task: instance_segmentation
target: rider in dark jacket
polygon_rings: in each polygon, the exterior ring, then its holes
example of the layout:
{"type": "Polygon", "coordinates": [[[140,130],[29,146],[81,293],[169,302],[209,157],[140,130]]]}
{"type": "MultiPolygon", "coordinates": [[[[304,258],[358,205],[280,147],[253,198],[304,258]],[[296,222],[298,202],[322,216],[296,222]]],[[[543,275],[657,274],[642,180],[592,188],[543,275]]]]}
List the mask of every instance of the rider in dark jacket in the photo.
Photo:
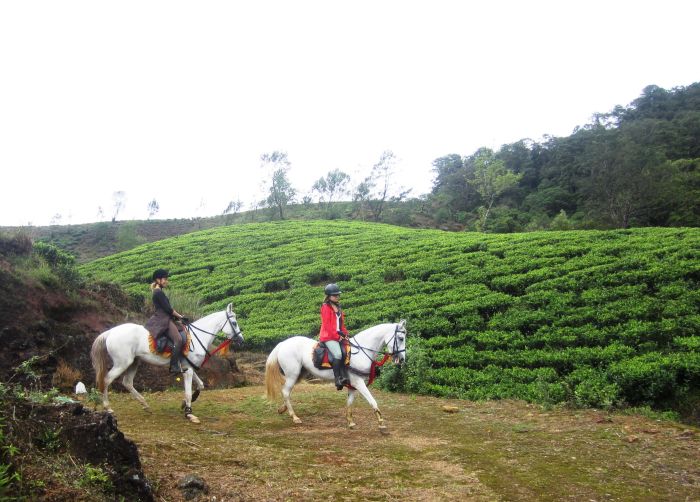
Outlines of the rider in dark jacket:
{"type": "Polygon", "coordinates": [[[183,341],[177,326],[173,320],[184,320],[184,317],[173,309],[168,298],[165,294],[163,290],[167,285],[169,275],[167,270],[159,269],[153,273],[153,283],[150,285],[153,292],[152,298],[155,309],[154,315],[146,322],[145,326],[155,339],[165,332],[168,336],[173,344],[172,354],[170,361],[170,373],[182,373],[183,371],[180,363],[183,341]]]}

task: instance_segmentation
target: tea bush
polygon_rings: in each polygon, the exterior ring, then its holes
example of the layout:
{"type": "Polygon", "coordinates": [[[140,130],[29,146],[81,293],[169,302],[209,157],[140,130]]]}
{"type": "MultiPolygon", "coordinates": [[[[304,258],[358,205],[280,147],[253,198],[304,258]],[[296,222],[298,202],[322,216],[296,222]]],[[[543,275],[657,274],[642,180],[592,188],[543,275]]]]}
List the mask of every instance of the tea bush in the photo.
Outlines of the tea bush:
{"type": "Polygon", "coordinates": [[[148,295],[147,279],[155,268],[170,268],[172,286],[204,299],[203,312],[219,311],[232,301],[250,349],[268,350],[285,337],[297,334],[316,336],[319,329],[319,309],[326,282],[340,283],[347,324],[352,333],[379,323],[408,319],[409,337],[422,343],[409,346],[407,367],[386,372],[382,379],[389,388],[474,399],[512,397],[551,403],[567,401],[580,406],[607,407],[625,403],[638,406],[663,406],[678,401],[700,385],[700,365],[698,361],[700,321],[700,230],[687,228],[642,228],[629,230],[546,232],[500,235],[420,230],[357,222],[317,221],[289,221],[221,227],[156,242],[80,266],[83,273],[95,279],[118,282],[134,295],[148,295]]]}

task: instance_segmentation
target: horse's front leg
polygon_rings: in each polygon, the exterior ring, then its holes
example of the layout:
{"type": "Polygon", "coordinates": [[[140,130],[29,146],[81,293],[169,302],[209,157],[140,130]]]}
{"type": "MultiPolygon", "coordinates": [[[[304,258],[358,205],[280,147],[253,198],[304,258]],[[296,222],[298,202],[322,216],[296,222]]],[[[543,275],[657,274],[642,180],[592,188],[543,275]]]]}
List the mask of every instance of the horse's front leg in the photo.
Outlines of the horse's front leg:
{"type": "Polygon", "coordinates": [[[195,402],[199,396],[201,391],[205,389],[204,383],[198,375],[193,370],[193,380],[197,387],[192,396],[192,402],[195,402]]]}
{"type": "Polygon", "coordinates": [[[387,427],[381,413],[379,409],[376,401],[371,394],[365,383],[363,379],[359,378],[355,379],[352,379],[351,383],[355,388],[366,400],[372,408],[378,420],[379,428],[380,432],[384,434],[388,433],[387,427]]]}
{"type": "Polygon", "coordinates": [[[356,425],[353,419],[352,412],[352,408],[355,397],[355,390],[349,388],[348,392],[348,396],[346,404],[346,417],[348,424],[349,429],[353,429],[356,425]]]}
{"type": "Polygon", "coordinates": [[[192,368],[188,368],[186,372],[183,375],[184,384],[185,400],[185,404],[184,409],[185,417],[193,423],[200,423],[200,420],[192,412],[192,384],[193,376],[194,372],[192,368]]]}

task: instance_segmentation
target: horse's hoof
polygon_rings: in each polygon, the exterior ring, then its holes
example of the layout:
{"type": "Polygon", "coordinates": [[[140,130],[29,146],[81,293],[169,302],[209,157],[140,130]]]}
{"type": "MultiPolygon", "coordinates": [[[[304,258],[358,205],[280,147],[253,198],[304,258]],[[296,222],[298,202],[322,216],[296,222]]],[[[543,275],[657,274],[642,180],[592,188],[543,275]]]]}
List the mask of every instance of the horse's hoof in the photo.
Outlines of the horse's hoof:
{"type": "Polygon", "coordinates": [[[277,411],[279,413],[277,414],[282,414],[286,412],[287,410],[287,406],[285,405],[283,405],[279,407],[277,411]]]}
{"type": "Polygon", "coordinates": [[[385,425],[380,425],[379,428],[380,433],[384,435],[388,435],[389,433],[388,427],[385,425]]]}
{"type": "Polygon", "coordinates": [[[349,429],[353,429],[357,426],[356,425],[353,421],[352,423],[349,423],[348,426],[349,429]]]}
{"type": "Polygon", "coordinates": [[[144,406],[143,409],[143,411],[150,414],[152,413],[152,408],[151,410],[150,406],[144,406]]]}
{"type": "Polygon", "coordinates": [[[112,408],[108,408],[104,410],[106,411],[106,412],[110,414],[114,414],[114,410],[112,408]]]}
{"type": "Polygon", "coordinates": [[[201,422],[195,415],[189,414],[185,416],[191,423],[200,424],[201,422]]]}
{"type": "Polygon", "coordinates": [[[301,419],[297,417],[293,417],[293,422],[296,424],[301,424],[302,422],[302,420],[301,419]]]}

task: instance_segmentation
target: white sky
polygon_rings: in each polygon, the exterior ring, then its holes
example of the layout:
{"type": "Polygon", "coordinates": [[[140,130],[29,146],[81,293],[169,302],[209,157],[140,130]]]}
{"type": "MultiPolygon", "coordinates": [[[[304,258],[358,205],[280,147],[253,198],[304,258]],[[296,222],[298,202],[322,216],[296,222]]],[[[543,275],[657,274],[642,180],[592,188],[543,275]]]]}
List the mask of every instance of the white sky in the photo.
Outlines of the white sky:
{"type": "Polygon", "coordinates": [[[127,204],[118,219],[147,218],[147,203],[154,198],[160,203],[159,219],[220,214],[230,200],[239,198],[246,204],[261,197],[260,154],[277,150],[287,151],[291,165],[290,178],[300,194],[308,193],[315,179],[338,167],[358,182],[388,148],[400,159],[401,183],[414,188],[413,195],[429,192],[432,185],[431,161],[449,153],[468,155],[483,145],[493,148],[528,137],[538,141],[545,133],[564,137],[594,114],[634,101],[648,84],[670,88],[700,81],[698,27],[700,1],[443,1],[439,0],[303,1],[54,1],[8,0],[0,3],[0,225],[47,224],[59,213],[63,224],[96,221],[99,206],[110,220],[115,190],[126,191],[127,204]]]}

